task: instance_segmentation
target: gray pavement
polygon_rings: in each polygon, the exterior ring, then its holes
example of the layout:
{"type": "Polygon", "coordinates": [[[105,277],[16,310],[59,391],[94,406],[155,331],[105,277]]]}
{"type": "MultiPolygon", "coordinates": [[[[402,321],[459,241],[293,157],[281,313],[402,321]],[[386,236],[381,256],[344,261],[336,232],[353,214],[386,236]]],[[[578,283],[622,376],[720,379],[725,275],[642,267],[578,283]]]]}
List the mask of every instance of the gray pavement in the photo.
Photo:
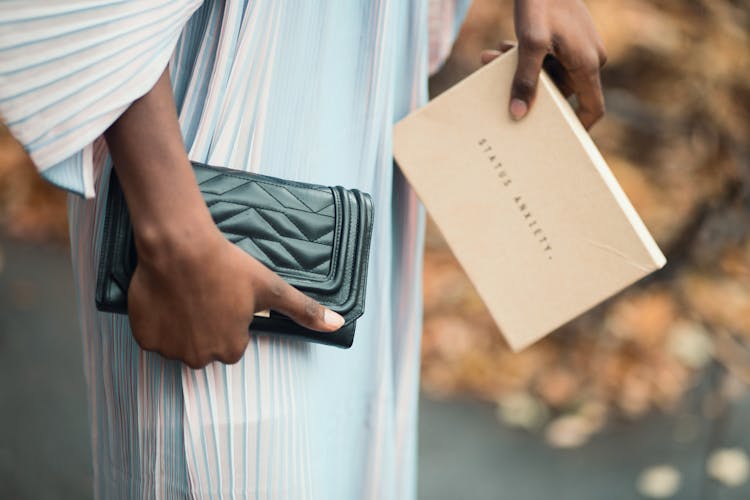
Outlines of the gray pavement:
{"type": "MultiPolygon", "coordinates": [[[[702,421],[694,440],[682,445],[672,439],[676,417],[654,415],[635,424],[624,422],[613,424],[584,447],[574,450],[551,450],[539,437],[499,426],[490,406],[468,401],[438,402],[422,398],[420,419],[419,480],[420,498],[432,500],[546,500],[622,500],[639,498],[633,486],[642,467],[669,462],[681,471],[683,480],[677,500],[731,500],[750,499],[750,486],[729,489],[707,479],[704,470],[707,450],[722,444],[750,448],[750,441],[745,430],[750,422],[750,400],[741,401],[719,420],[702,421]]],[[[3,268],[0,272],[0,499],[90,499],[91,467],[81,354],[69,257],[64,250],[0,240],[3,268]]],[[[685,402],[683,412],[698,414],[703,394],[714,385],[710,372],[685,402]]]]}

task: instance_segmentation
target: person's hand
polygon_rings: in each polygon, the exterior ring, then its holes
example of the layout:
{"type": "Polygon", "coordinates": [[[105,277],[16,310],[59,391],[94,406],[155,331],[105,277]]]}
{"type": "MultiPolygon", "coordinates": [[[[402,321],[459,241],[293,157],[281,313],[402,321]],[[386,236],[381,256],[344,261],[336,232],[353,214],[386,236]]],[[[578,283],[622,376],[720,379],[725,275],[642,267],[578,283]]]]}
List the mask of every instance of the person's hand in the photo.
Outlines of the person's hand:
{"type": "MultiPolygon", "coordinates": [[[[509,111],[513,118],[519,120],[527,114],[534,101],[540,71],[543,65],[566,97],[575,94],[578,102],[577,114],[582,124],[588,129],[603,115],[605,107],[600,78],[600,68],[606,63],[606,53],[601,39],[597,33],[588,10],[582,0],[515,0],[514,20],[519,52],[518,64],[512,85],[509,111]]],[[[486,50],[481,56],[484,65],[502,53],[496,50],[486,50]]],[[[500,47],[503,52],[513,45],[506,44],[500,47]]]]}
{"type": "Polygon", "coordinates": [[[215,360],[230,364],[241,360],[249,340],[249,327],[255,312],[270,309],[284,313],[301,325],[323,332],[334,331],[343,325],[344,319],[294,288],[258,261],[224,238],[215,227],[203,229],[193,227],[165,241],[164,234],[159,235],[157,246],[137,241],[139,260],[128,291],[128,309],[133,337],[143,349],[157,352],[168,358],[180,360],[193,368],[200,368],[215,360]]]}
{"type": "Polygon", "coordinates": [[[258,261],[224,238],[214,223],[203,199],[183,143],[167,68],[151,90],[130,105],[104,134],[124,194],[133,226],[138,262],[128,290],[128,311],[133,337],[142,348],[185,363],[193,368],[200,368],[215,360],[234,364],[242,357],[249,341],[249,327],[255,313],[269,309],[285,314],[301,325],[324,333],[343,327],[344,319],[292,287],[258,261]]]}

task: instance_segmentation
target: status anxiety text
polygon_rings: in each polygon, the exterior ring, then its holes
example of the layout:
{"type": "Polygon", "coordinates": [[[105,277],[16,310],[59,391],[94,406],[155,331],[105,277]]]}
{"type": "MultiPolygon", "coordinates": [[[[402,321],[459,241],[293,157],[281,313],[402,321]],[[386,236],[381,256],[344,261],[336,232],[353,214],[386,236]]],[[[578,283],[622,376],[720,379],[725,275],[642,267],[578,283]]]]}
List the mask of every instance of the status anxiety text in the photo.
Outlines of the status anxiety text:
{"type": "Polygon", "coordinates": [[[541,249],[550,261],[552,258],[552,247],[545,233],[538,220],[533,214],[522,194],[514,191],[516,187],[508,170],[503,164],[498,157],[497,151],[491,145],[485,137],[478,140],[477,145],[503,186],[511,191],[510,195],[522,218],[523,223],[529,228],[531,236],[537,241],[541,249]]]}

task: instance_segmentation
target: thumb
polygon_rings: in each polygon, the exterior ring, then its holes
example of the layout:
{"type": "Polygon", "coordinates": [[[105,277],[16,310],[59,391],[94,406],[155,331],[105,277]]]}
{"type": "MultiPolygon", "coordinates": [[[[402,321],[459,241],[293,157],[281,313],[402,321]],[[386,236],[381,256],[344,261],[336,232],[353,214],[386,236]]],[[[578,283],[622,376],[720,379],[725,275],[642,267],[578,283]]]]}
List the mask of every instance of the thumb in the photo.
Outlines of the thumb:
{"type": "Polygon", "coordinates": [[[480,60],[482,65],[485,65],[492,61],[504,53],[510,50],[516,46],[512,41],[506,41],[500,43],[498,50],[492,49],[487,49],[480,52],[480,60]]]}
{"type": "Polygon", "coordinates": [[[519,46],[518,61],[512,84],[509,111],[514,120],[519,120],[525,116],[533,103],[536,94],[536,90],[540,73],[546,52],[543,48],[530,47],[521,43],[519,46]]]}
{"type": "Polygon", "coordinates": [[[345,320],[342,316],[309,297],[287,283],[275,273],[267,269],[259,281],[263,285],[257,290],[258,298],[257,303],[261,309],[272,309],[287,316],[300,325],[317,331],[328,332],[337,330],[344,325],[345,320]]]}

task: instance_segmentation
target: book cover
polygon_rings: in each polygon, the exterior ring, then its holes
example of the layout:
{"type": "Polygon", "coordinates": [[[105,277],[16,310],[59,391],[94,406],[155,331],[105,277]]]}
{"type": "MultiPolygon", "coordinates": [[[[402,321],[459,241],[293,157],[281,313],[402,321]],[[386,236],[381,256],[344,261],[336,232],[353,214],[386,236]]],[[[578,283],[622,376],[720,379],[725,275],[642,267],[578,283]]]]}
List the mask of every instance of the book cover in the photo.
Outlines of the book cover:
{"type": "Polygon", "coordinates": [[[546,74],[541,74],[536,100],[527,117],[516,123],[507,111],[518,52],[514,49],[488,64],[396,124],[393,138],[395,159],[437,225],[512,349],[520,350],[665,264],[663,255],[570,106],[546,74]]]}

